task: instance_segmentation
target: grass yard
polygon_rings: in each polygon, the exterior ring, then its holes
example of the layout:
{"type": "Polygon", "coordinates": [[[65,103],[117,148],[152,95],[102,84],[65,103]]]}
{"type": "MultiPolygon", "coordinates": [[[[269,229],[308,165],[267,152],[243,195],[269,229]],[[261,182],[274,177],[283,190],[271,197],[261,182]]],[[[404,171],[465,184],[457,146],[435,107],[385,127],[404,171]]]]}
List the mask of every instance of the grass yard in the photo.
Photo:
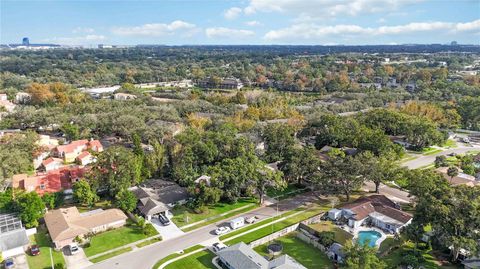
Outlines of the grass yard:
{"type": "Polygon", "coordinates": [[[271,189],[273,188],[267,189],[267,196],[274,198],[278,200],[283,200],[294,196],[307,191],[309,190],[302,186],[300,187],[295,184],[289,184],[285,189],[281,190],[271,189]]]}
{"type": "Polygon", "coordinates": [[[395,246],[399,245],[400,244],[399,240],[396,240],[392,237],[388,237],[380,244],[378,252],[379,252],[381,256],[384,253],[395,246]]]}
{"type": "Polygon", "coordinates": [[[92,259],[90,261],[94,263],[97,263],[110,258],[132,251],[132,249],[131,247],[127,247],[109,253],[92,259]]]}
{"type": "MultiPolygon", "coordinates": [[[[404,252],[413,249],[413,243],[407,242],[401,246],[401,247],[382,257],[381,259],[386,262],[389,268],[397,268],[401,264],[402,258],[405,254],[404,252]]],[[[447,264],[443,264],[432,254],[432,250],[428,249],[424,250],[419,249],[420,253],[424,260],[420,265],[427,269],[453,268],[460,268],[449,263],[447,264]]]]}
{"type": "Polygon", "coordinates": [[[170,264],[165,267],[165,269],[186,269],[184,268],[193,269],[215,269],[217,268],[213,265],[212,260],[215,256],[215,254],[208,250],[204,250],[199,252],[183,258],[170,264]]]}
{"type": "Polygon", "coordinates": [[[214,223],[227,218],[250,211],[258,207],[258,204],[254,203],[242,209],[236,210],[220,216],[212,218],[207,221],[202,222],[196,225],[181,229],[182,231],[187,232],[200,228],[209,224],[214,223]]]}
{"type": "Polygon", "coordinates": [[[304,210],[303,208],[299,208],[294,210],[288,211],[280,215],[268,218],[253,224],[247,225],[239,229],[237,229],[231,232],[226,234],[219,237],[220,240],[224,240],[245,232],[260,226],[267,224],[284,217],[287,217],[297,212],[304,210]]]}
{"type": "Polygon", "coordinates": [[[434,154],[442,152],[444,150],[438,149],[433,149],[424,153],[422,154],[426,156],[430,155],[434,155],[434,154]]]}
{"type": "Polygon", "coordinates": [[[86,212],[97,209],[107,209],[112,208],[112,204],[111,200],[101,199],[103,200],[101,200],[97,202],[91,207],[86,206],[78,204],[75,204],[80,213],[86,212]]]}
{"type": "MultiPolygon", "coordinates": [[[[310,269],[320,269],[333,268],[333,265],[329,258],[322,252],[318,249],[307,243],[297,238],[294,233],[279,238],[274,241],[279,242],[283,245],[283,249],[282,254],[287,254],[306,267],[310,269]]],[[[263,256],[268,256],[267,245],[269,244],[264,244],[253,249],[263,256]]]]}
{"type": "Polygon", "coordinates": [[[231,245],[235,244],[239,242],[244,242],[247,244],[258,239],[297,223],[304,220],[319,214],[322,212],[326,212],[329,208],[324,206],[319,206],[317,205],[299,214],[281,221],[277,222],[249,233],[231,240],[227,241],[226,244],[231,245]]]}
{"type": "Polygon", "coordinates": [[[150,239],[142,242],[138,244],[136,244],[136,247],[141,248],[158,242],[162,241],[162,238],[160,237],[155,237],[157,238],[150,239]]]}
{"type": "Polygon", "coordinates": [[[116,248],[150,237],[157,235],[157,231],[153,229],[156,232],[153,234],[149,234],[145,235],[142,230],[134,226],[127,225],[127,226],[109,231],[101,233],[92,237],[90,241],[90,246],[85,248],[84,248],[86,256],[89,257],[112,249],[116,248]]]}
{"type": "Polygon", "coordinates": [[[353,235],[347,232],[336,226],[333,222],[329,221],[325,221],[318,223],[309,225],[309,228],[310,227],[319,232],[327,231],[331,231],[334,232],[335,236],[335,241],[343,245],[347,242],[351,241],[353,239],[353,235]]]}
{"type": "Polygon", "coordinates": [[[157,269],[163,264],[169,260],[173,259],[182,255],[184,255],[199,249],[205,248],[203,246],[199,245],[195,245],[195,246],[185,249],[181,254],[179,253],[174,253],[167,256],[157,262],[153,267],[153,269],[157,269]]]}
{"type": "Polygon", "coordinates": [[[457,144],[455,140],[449,139],[448,139],[442,147],[451,148],[456,148],[457,146],[457,144]]]}
{"type": "MultiPolygon", "coordinates": [[[[53,245],[50,238],[46,233],[45,229],[38,228],[37,234],[30,236],[30,240],[32,244],[37,244],[40,248],[40,255],[36,256],[31,256],[28,250],[26,255],[28,264],[30,269],[38,269],[51,268],[50,250],[53,245]]],[[[60,263],[65,264],[64,258],[61,252],[52,249],[52,253],[54,264],[60,263]]]]}
{"type": "Polygon", "coordinates": [[[226,203],[218,203],[213,206],[209,206],[209,211],[198,214],[194,212],[190,209],[183,205],[175,207],[172,211],[174,216],[171,220],[180,228],[188,224],[197,222],[212,217],[216,216],[220,214],[225,213],[244,206],[252,205],[252,206],[256,204],[256,201],[253,199],[239,199],[237,203],[232,204],[226,203]]]}

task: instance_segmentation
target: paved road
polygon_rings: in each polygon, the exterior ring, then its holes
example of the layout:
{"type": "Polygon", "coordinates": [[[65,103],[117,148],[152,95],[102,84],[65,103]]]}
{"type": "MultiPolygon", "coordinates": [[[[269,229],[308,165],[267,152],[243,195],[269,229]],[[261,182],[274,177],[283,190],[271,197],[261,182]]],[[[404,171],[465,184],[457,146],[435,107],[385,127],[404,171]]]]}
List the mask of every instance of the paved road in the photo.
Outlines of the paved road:
{"type": "Polygon", "coordinates": [[[415,169],[430,165],[430,164],[434,163],[435,159],[437,156],[446,155],[453,153],[458,154],[464,154],[470,151],[480,150],[480,145],[474,145],[470,147],[466,146],[457,147],[459,148],[450,149],[434,154],[426,156],[422,156],[416,159],[403,163],[402,165],[409,168],[410,169],[415,169]]]}
{"type": "MultiPolygon", "coordinates": [[[[176,238],[171,239],[139,249],[87,267],[89,269],[151,269],[154,264],[159,260],[173,253],[209,240],[215,239],[217,236],[212,232],[220,225],[225,225],[226,219],[217,223],[209,225],[194,231],[185,234],[176,238]]],[[[282,201],[278,205],[278,211],[282,212],[294,209],[319,199],[312,193],[308,193],[300,196],[282,201]]],[[[263,219],[276,215],[277,211],[277,205],[274,205],[266,207],[262,207],[243,215],[254,215],[263,219]]]]}
{"type": "MultiPolygon", "coordinates": [[[[393,188],[383,184],[381,184],[379,188],[379,193],[384,195],[388,197],[390,199],[399,203],[409,203],[411,202],[413,197],[409,196],[409,193],[398,189],[397,188],[393,188]]],[[[367,181],[364,185],[364,190],[373,192],[375,189],[375,185],[372,181],[367,181]]]]}

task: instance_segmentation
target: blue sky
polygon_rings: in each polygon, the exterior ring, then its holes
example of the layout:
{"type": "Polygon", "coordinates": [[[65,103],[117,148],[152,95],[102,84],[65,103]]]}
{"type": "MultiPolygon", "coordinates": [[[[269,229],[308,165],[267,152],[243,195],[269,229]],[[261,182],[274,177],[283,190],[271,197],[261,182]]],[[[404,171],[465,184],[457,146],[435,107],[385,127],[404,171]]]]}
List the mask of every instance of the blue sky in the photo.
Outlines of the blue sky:
{"type": "Polygon", "coordinates": [[[81,1],[61,0],[42,1],[0,0],[0,43],[19,43],[23,37],[29,37],[32,43],[53,43],[73,45],[122,44],[128,45],[139,44],[166,44],[171,45],[194,44],[391,44],[418,43],[447,43],[455,39],[458,43],[480,44],[480,0],[286,0],[242,0],[238,1],[204,0],[158,0],[154,1],[138,0],[85,0],[81,1]]]}

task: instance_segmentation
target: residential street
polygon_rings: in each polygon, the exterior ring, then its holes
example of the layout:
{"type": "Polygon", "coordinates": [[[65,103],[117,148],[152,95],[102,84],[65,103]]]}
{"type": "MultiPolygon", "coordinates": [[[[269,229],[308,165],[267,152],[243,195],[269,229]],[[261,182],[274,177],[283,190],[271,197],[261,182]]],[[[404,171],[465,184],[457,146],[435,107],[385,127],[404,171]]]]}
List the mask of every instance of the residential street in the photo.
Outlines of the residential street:
{"type": "Polygon", "coordinates": [[[415,169],[430,165],[434,162],[437,156],[446,155],[453,153],[458,154],[464,154],[470,151],[479,150],[480,150],[480,145],[476,144],[478,145],[466,146],[462,146],[457,148],[451,149],[446,150],[438,153],[426,156],[422,156],[416,159],[403,163],[402,165],[409,168],[410,169],[415,169]]]}
{"type": "MultiPolygon", "coordinates": [[[[386,196],[390,199],[396,202],[401,203],[407,203],[411,202],[412,198],[413,197],[410,197],[408,192],[403,191],[396,188],[393,188],[383,184],[381,184],[379,189],[379,193],[386,196]]],[[[364,185],[364,190],[367,191],[372,191],[372,193],[375,189],[375,185],[372,181],[367,181],[364,185]]]]}
{"type": "MultiPolygon", "coordinates": [[[[88,267],[90,269],[151,269],[156,262],[162,258],[170,254],[204,242],[204,241],[211,240],[217,237],[213,232],[218,226],[224,225],[225,222],[236,217],[236,216],[217,223],[211,224],[199,229],[185,234],[178,237],[163,241],[159,243],[135,250],[131,252],[127,253],[88,267]]],[[[317,199],[313,193],[306,194],[282,201],[278,205],[279,212],[291,210],[299,207],[317,199]]],[[[271,206],[259,208],[243,215],[243,216],[254,215],[261,219],[264,219],[276,215],[277,209],[277,204],[271,206]]]]}

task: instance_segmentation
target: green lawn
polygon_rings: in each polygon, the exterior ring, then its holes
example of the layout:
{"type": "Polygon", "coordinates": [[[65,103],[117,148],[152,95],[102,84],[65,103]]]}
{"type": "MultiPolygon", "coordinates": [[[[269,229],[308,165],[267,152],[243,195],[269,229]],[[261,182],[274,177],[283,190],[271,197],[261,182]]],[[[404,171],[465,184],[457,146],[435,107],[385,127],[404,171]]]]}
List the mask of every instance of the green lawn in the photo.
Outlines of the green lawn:
{"type": "Polygon", "coordinates": [[[126,245],[130,243],[150,237],[158,234],[155,229],[155,234],[149,234],[145,235],[142,230],[134,226],[127,225],[127,226],[113,230],[101,233],[92,237],[90,243],[89,247],[84,248],[86,256],[88,257],[119,247],[126,245]]]}
{"type": "MultiPolygon", "coordinates": [[[[283,247],[282,254],[287,254],[306,267],[310,269],[316,269],[333,268],[332,263],[326,255],[318,249],[307,243],[297,238],[294,233],[293,233],[286,236],[278,238],[275,242],[281,242],[283,247]]],[[[268,256],[268,252],[266,248],[268,244],[264,244],[253,249],[263,256],[268,256]]]]}
{"type": "Polygon", "coordinates": [[[216,255],[207,250],[204,250],[186,257],[185,257],[166,266],[165,269],[186,269],[184,268],[193,269],[216,269],[216,267],[212,264],[212,260],[215,256],[216,255]]]}
{"type": "Polygon", "coordinates": [[[199,249],[201,249],[204,247],[200,245],[196,245],[194,246],[183,250],[183,253],[174,253],[167,256],[157,262],[153,267],[153,269],[157,269],[163,264],[169,260],[173,259],[182,255],[184,255],[199,249]]]}
{"type": "Polygon", "coordinates": [[[90,261],[94,263],[97,263],[102,261],[119,255],[133,250],[132,249],[131,247],[127,247],[109,253],[92,259],[90,261]]]}
{"type": "Polygon", "coordinates": [[[433,149],[428,151],[422,154],[426,156],[430,155],[433,155],[437,153],[444,151],[440,149],[433,149]]]}
{"type": "MultiPolygon", "coordinates": [[[[53,245],[50,239],[47,235],[45,230],[39,228],[36,234],[31,236],[30,239],[31,243],[39,245],[41,254],[37,256],[31,256],[29,251],[27,251],[27,261],[30,269],[38,269],[51,268],[50,250],[53,245]]],[[[60,263],[65,264],[64,258],[61,252],[52,250],[52,253],[54,264],[60,263]]]]}
{"type": "Polygon", "coordinates": [[[383,253],[387,251],[391,248],[399,244],[400,244],[399,240],[396,240],[392,237],[388,237],[380,244],[378,252],[379,252],[381,256],[383,253]]]}
{"type": "Polygon", "coordinates": [[[299,186],[295,184],[290,184],[292,185],[288,185],[285,189],[281,190],[277,190],[272,188],[267,189],[267,194],[268,196],[279,200],[283,200],[294,196],[307,191],[309,190],[302,186],[300,188],[299,186]]]}
{"type": "Polygon", "coordinates": [[[219,240],[224,240],[245,232],[260,226],[267,224],[284,217],[287,217],[297,212],[304,210],[304,208],[299,208],[294,210],[288,211],[284,213],[277,216],[271,217],[255,223],[253,224],[248,225],[236,230],[221,236],[220,236],[219,240]]]}
{"type": "Polygon", "coordinates": [[[146,246],[149,245],[162,241],[162,238],[160,237],[155,237],[157,238],[150,239],[142,242],[138,244],[136,244],[136,247],[141,248],[146,246]]]}
{"type": "Polygon", "coordinates": [[[236,215],[244,213],[252,210],[258,207],[258,204],[254,203],[254,204],[249,205],[245,208],[233,211],[221,216],[215,217],[206,221],[200,223],[186,228],[182,228],[181,230],[185,232],[187,232],[200,228],[209,224],[217,222],[224,219],[232,217],[236,215]]]}
{"type": "Polygon", "coordinates": [[[218,215],[244,206],[251,205],[253,206],[256,202],[254,199],[239,199],[237,203],[232,204],[226,203],[217,203],[216,205],[210,206],[208,211],[198,214],[194,212],[190,209],[185,206],[176,206],[172,211],[174,216],[171,220],[179,227],[181,227],[191,223],[194,223],[208,218],[213,217],[218,215]]]}
{"type": "Polygon", "coordinates": [[[327,231],[331,231],[334,232],[335,236],[335,241],[343,245],[347,242],[351,241],[353,239],[353,235],[345,231],[338,227],[330,221],[322,221],[322,222],[314,224],[309,225],[310,227],[319,232],[327,231]]]}
{"type": "Polygon", "coordinates": [[[103,199],[97,202],[91,207],[83,206],[85,205],[75,204],[80,213],[86,212],[97,209],[107,209],[112,208],[111,200],[110,200],[103,199]]]}
{"type": "Polygon", "coordinates": [[[319,214],[322,212],[325,212],[329,209],[322,206],[313,206],[306,211],[294,216],[278,222],[272,224],[249,233],[226,242],[228,245],[232,245],[241,242],[249,243],[258,239],[266,236],[270,234],[283,229],[294,224],[309,218],[319,214]]]}
{"type": "MultiPolygon", "coordinates": [[[[380,258],[387,263],[389,268],[397,268],[401,264],[402,258],[405,254],[404,255],[404,251],[408,250],[412,250],[414,245],[410,242],[407,242],[397,249],[393,251],[387,255],[380,258]]],[[[427,269],[453,268],[456,266],[449,264],[441,264],[432,254],[432,250],[426,249],[428,250],[419,250],[424,260],[420,265],[427,269]]]]}
{"type": "Polygon", "coordinates": [[[457,144],[455,140],[449,139],[448,139],[442,147],[455,148],[457,147],[457,144]]]}

